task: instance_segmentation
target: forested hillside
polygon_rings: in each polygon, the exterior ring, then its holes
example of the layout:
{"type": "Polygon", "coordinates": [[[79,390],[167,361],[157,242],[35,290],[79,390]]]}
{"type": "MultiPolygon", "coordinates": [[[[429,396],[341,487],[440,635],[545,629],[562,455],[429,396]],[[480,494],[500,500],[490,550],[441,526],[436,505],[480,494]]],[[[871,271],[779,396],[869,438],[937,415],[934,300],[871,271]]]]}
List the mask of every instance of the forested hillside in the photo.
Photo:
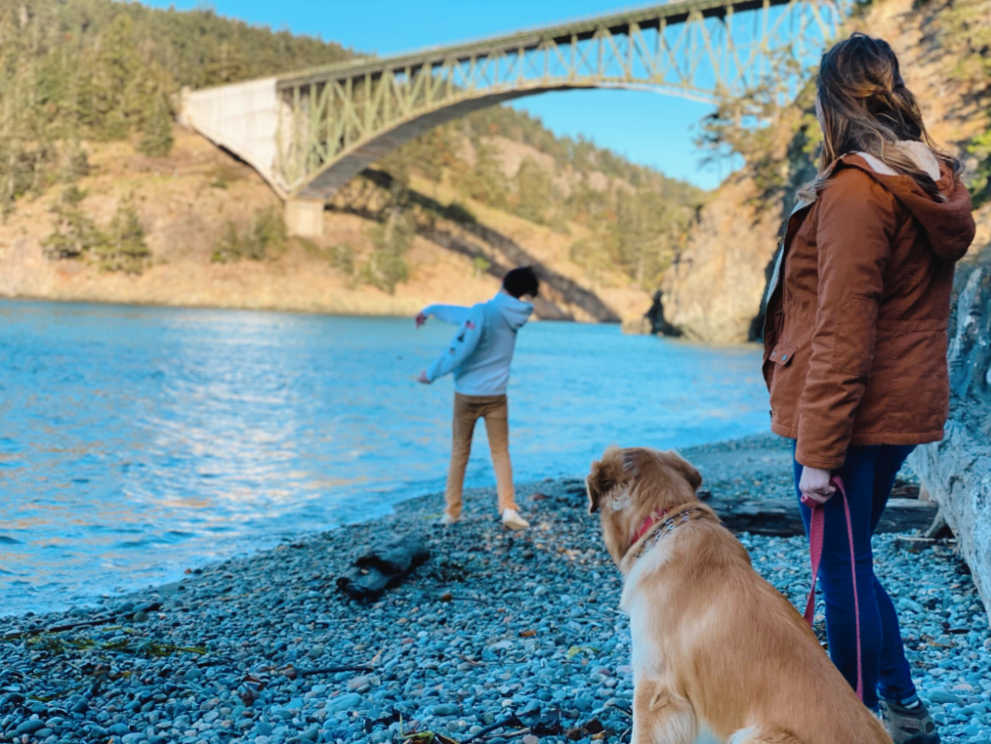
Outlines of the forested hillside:
{"type": "Polygon", "coordinates": [[[533,118],[509,108],[490,108],[434,130],[387,157],[376,169],[388,176],[361,179],[334,201],[323,243],[287,239],[278,203],[255,176],[224,153],[212,153],[174,123],[176,95],[183,86],[202,87],[347,59],[355,53],[329,42],[251,26],[204,11],[163,11],[107,0],[36,0],[4,3],[0,11],[0,97],[0,161],[6,165],[0,184],[0,246],[9,273],[0,290],[7,294],[181,303],[272,305],[264,287],[265,275],[297,271],[324,273],[335,302],[312,297],[303,304],[309,309],[366,312],[406,312],[418,301],[413,286],[442,290],[446,282],[429,265],[453,261],[455,278],[468,268],[483,290],[506,261],[532,259],[562,278],[552,298],[561,315],[602,319],[639,313],[684,243],[704,193],[584,141],[556,137],[533,118]],[[203,262],[208,270],[242,286],[217,297],[165,278],[176,261],[203,262]],[[169,196],[191,191],[199,197],[163,210],[169,196]],[[602,298],[602,313],[575,299],[583,292],[602,298]],[[161,281],[141,281],[142,275],[158,271],[161,281]],[[175,287],[171,295],[161,290],[162,281],[175,287]]]}

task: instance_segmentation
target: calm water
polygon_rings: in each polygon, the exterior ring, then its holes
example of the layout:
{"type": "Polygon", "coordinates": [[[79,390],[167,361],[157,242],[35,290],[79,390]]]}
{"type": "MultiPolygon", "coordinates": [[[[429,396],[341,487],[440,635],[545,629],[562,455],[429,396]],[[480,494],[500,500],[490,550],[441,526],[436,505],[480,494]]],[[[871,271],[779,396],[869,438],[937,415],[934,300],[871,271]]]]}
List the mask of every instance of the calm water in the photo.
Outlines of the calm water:
{"type": "MultiPolygon", "coordinates": [[[[413,379],[446,344],[452,329],[434,321],[416,332],[410,319],[311,317],[285,313],[0,301],[0,615],[64,608],[108,594],[176,579],[186,568],[276,543],[283,537],[383,515],[402,499],[442,489],[446,468],[452,386],[449,376],[426,388],[413,379]]],[[[520,333],[510,393],[511,454],[519,483],[557,475],[580,476],[608,443],[680,447],[753,433],[767,428],[767,408],[756,348],[711,349],[622,334],[616,326],[533,323],[520,333]]],[[[479,425],[466,486],[492,484],[483,426],[479,425]]]]}

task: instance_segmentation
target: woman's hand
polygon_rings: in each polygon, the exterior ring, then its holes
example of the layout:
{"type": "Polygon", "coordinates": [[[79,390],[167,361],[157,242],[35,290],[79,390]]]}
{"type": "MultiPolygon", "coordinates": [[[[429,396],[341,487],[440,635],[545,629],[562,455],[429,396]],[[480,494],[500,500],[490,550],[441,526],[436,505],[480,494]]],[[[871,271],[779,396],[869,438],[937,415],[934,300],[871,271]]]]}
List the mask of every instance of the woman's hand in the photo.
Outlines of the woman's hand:
{"type": "Polygon", "coordinates": [[[816,468],[803,466],[799,484],[799,489],[802,495],[802,500],[808,507],[823,505],[832,497],[836,490],[834,486],[830,484],[831,476],[830,471],[816,468]]]}

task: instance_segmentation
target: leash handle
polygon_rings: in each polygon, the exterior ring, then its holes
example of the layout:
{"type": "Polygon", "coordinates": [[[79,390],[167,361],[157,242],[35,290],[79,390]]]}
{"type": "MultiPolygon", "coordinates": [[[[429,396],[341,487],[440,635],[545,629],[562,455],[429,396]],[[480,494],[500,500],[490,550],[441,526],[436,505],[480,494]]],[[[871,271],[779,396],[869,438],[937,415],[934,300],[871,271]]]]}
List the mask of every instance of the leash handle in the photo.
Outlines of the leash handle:
{"type": "MultiPolygon", "coordinates": [[[[856,575],[855,554],[850,507],[843,479],[839,476],[833,476],[830,482],[837,490],[841,496],[844,510],[849,548],[855,617],[857,652],[857,695],[863,702],[863,659],[859,607],[859,600],[856,575]]],[[[810,558],[812,573],[812,582],[805,609],[804,617],[811,627],[814,621],[815,591],[824,543],[824,510],[822,505],[807,505],[811,508],[809,535],[810,545],[810,558]]]]}

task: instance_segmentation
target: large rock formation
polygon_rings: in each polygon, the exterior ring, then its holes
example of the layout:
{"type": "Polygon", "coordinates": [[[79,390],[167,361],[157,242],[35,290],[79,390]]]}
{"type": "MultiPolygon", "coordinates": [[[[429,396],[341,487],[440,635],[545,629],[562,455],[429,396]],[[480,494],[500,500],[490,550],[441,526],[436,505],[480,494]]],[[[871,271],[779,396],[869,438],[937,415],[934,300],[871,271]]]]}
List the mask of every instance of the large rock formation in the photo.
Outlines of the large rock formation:
{"type": "Polygon", "coordinates": [[[956,536],[960,552],[968,565],[986,608],[991,618],[991,259],[973,269],[964,279],[965,283],[957,302],[955,323],[948,352],[951,389],[950,416],[943,441],[917,448],[908,461],[928,492],[939,505],[941,513],[956,536]]]}
{"type": "MultiPolygon", "coordinates": [[[[667,271],[662,283],[666,319],[690,339],[714,343],[731,343],[752,340],[758,335],[755,322],[765,284],[765,272],[776,248],[778,231],[785,215],[790,211],[796,189],[815,175],[815,166],[800,129],[809,123],[797,104],[781,110],[764,151],[755,151],[744,168],[726,180],[699,211],[698,219],[675,265],[667,271]],[[761,193],[758,162],[763,162],[765,183],[777,183],[768,193],[761,193]],[[775,163],[780,167],[779,179],[769,178],[775,163]]],[[[961,144],[987,128],[989,106],[985,76],[979,75],[972,80],[960,78],[958,45],[967,44],[966,35],[949,26],[943,2],[921,4],[908,0],[876,0],[851,18],[844,32],[859,30],[884,38],[896,48],[907,84],[919,100],[930,135],[956,155],[963,155],[961,144]]],[[[991,0],[976,0],[975,17],[991,12],[991,0]]],[[[811,98],[798,98],[811,107],[811,98]]]]}
{"type": "Polygon", "coordinates": [[[666,320],[690,339],[720,344],[748,341],[752,322],[758,312],[766,280],[765,269],[776,248],[775,237],[780,215],[777,209],[758,208],[756,185],[745,177],[735,177],[720,188],[715,198],[702,208],[687,245],[677,261],[666,273],[662,284],[666,320]]]}

